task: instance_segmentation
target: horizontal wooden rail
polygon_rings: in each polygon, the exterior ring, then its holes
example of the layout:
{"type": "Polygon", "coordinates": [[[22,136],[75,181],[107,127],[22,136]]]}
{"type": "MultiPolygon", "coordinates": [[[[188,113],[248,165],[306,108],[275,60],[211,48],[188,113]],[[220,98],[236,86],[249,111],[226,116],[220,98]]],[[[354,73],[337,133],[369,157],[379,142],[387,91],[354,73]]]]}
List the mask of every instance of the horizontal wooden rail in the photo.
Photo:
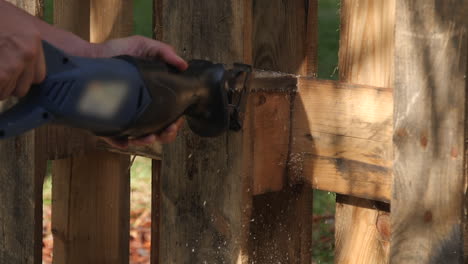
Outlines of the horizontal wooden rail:
{"type": "MultiPolygon", "coordinates": [[[[255,106],[247,115],[251,115],[253,129],[254,175],[253,193],[260,194],[283,189],[285,182],[309,181],[314,188],[381,201],[389,202],[391,189],[393,96],[392,89],[315,79],[265,71],[254,71],[248,91],[255,106]],[[291,179],[284,179],[284,170],[289,170],[291,179]]],[[[144,147],[132,147],[126,150],[115,149],[100,140],[97,146],[113,151],[144,156],[154,159],[161,159],[162,148],[160,144],[144,147]]]]}

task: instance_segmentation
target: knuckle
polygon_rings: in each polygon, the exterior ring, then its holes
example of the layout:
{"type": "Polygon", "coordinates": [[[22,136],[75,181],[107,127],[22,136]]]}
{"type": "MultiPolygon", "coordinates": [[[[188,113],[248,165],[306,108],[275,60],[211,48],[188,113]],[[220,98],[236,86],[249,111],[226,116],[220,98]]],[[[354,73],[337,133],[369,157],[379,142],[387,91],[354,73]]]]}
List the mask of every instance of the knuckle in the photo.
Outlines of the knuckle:
{"type": "Polygon", "coordinates": [[[0,85],[2,85],[2,84],[7,82],[8,80],[8,76],[6,72],[2,69],[1,71],[0,69],[0,85]]]}
{"type": "Polygon", "coordinates": [[[29,61],[36,57],[38,53],[40,44],[40,36],[35,34],[36,33],[31,33],[28,38],[20,37],[13,38],[14,44],[20,57],[23,61],[29,61]]]}
{"type": "Polygon", "coordinates": [[[27,87],[20,87],[16,89],[15,90],[13,94],[18,97],[22,97],[26,95],[28,90],[27,87]]]}
{"type": "Polygon", "coordinates": [[[14,61],[16,62],[11,62],[11,63],[7,68],[5,71],[5,72],[8,76],[10,78],[17,75],[21,71],[23,67],[22,66],[23,64],[19,61],[14,61]]]}
{"type": "Polygon", "coordinates": [[[37,54],[37,49],[36,49],[33,47],[28,46],[22,50],[22,56],[23,60],[28,61],[32,60],[37,54]]]}

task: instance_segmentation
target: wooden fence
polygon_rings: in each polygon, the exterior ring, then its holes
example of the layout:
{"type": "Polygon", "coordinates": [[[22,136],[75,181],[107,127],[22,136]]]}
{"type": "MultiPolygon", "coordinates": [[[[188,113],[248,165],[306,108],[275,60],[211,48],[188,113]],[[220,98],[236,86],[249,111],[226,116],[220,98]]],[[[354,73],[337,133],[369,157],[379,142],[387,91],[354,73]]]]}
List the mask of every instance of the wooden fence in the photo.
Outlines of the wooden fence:
{"type": "MultiPolygon", "coordinates": [[[[154,30],[156,38],[172,44],[183,57],[208,59],[222,63],[242,62],[273,72],[255,71],[242,105],[243,127],[242,132],[230,132],[216,139],[201,139],[185,129],[174,144],[131,149],[126,153],[114,153],[110,147],[79,131],[55,126],[47,126],[13,139],[0,141],[0,263],[41,263],[42,185],[47,159],[53,162],[53,205],[54,263],[129,263],[129,152],[153,158],[152,215],[152,263],[311,263],[312,204],[314,188],[337,193],[335,263],[464,263],[466,180],[465,176],[468,30],[467,26],[468,0],[341,0],[340,82],[317,80],[317,0],[154,0],[154,30]]],[[[132,33],[132,0],[54,0],[54,24],[95,42],[132,33]]],[[[43,4],[40,0],[9,0],[35,15],[41,16],[43,4]]]]}

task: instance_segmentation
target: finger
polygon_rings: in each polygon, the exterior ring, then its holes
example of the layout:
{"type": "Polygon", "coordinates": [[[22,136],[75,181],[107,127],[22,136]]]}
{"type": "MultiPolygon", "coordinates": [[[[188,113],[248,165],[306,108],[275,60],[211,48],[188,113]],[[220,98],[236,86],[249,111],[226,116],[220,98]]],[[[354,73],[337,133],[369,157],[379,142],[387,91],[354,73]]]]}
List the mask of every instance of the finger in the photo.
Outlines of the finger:
{"type": "Polygon", "coordinates": [[[173,133],[176,133],[178,130],[179,129],[176,123],[171,124],[169,127],[168,127],[161,133],[160,133],[161,135],[173,133]]]}
{"type": "Polygon", "coordinates": [[[187,69],[188,65],[186,61],[179,56],[177,54],[172,47],[166,44],[159,42],[154,42],[158,45],[150,45],[148,50],[149,54],[148,55],[150,56],[159,57],[165,61],[165,62],[174,66],[180,70],[183,71],[187,69]]]}
{"type": "Polygon", "coordinates": [[[128,148],[128,140],[118,140],[105,137],[99,137],[102,139],[107,143],[117,148],[124,149],[128,148]]]}
{"type": "Polygon", "coordinates": [[[177,127],[177,130],[180,130],[182,127],[185,121],[183,117],[182,117],[178,119],[175,123],[177,127]]]}
{"type": "Polygon", "coordinates": [[[140,138],[129,140],[129,144],[139,146],[144,146],[152,144],[156,142],[156,136],[151,134],[152,135],[150,135],[140,138]]]}
{"type": "Polygon", "coordinates": [[[4,87],[0,87],[1,91],[0,98],[0,100],[3,100],[9,97],[15,88],[19,74],[20,73],[17,73],[10,77],[9,77],[8,81],[5,82],[3,86],[4,87]]]}
{"type": "Polygon", "coordinates": [[[11,95],[16,86],[18,78],[22,72],[23,68],[21,62],[20,63],[13,52],[4,54],[4,65],[0,71],[5,75],[4,81],[5,80],[0,88],[0,100],[5,99],[11,95]]]}
{"type": "Polygon", "coordinates": [[[178,123],[173,123],[166,129],[161,133],[158,136],[158,141],[160,141],[162,143],[168,143],[173,141],[176,139],[179,128],[177,124],[178,123]]]}
{"type": "Polygon", "coordinates": [[[188,63],[180,57],[174,52],[169,52],[162,50],[160,54],[161,59],[162,59],[169,64],[173,65],[173,66],[182,71],[186,70],[188,67],[188,63]]]}
{"type": "Polygon", "coordinates": [[[34,71],[35,66],[34,63],[29,63],[23,72],[18,79],[15,89],[12,94],[18,97],[22,97],[26,95],[30,88],[35,75],[35,69],[34,71]]]}
{"type": "Polygon", "coordinates": [[[171,133],[165,133],[158,135],[158,140],[159,142],[164,144],[174,142],[177,137],[177,133],[175,132],[171,133]]]}
{"type": "Polygon", "coordinates": [[[39,49],[37,57],[35,61],[34,68],[34,74],[33,83],[37,84],[38,83],[42,82],[45,79],[46,75],[46,67],[45,58],[42,45],[42,42],[40,42],[39,45],[39,49]]]}

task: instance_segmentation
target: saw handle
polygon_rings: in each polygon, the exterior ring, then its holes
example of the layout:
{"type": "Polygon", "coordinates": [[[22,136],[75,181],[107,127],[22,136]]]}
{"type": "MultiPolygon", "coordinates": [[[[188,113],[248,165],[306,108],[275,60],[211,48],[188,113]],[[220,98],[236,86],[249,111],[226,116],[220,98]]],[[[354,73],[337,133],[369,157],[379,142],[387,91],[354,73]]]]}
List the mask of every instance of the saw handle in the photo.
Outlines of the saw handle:
{"type": "MultiPolygon", "coordinates": [[[[35,99],[37,94],[40,89],[40,85],[32,85],[31,89],[27,96],[5,112],[0,114],[0,138],[6,138],[19,135],[25,132],[42,125],[54,119],[54,115],[45,109],[45,108],[38,104],[37,100],[35,99]]],[[[42,46],[45,58],[46,58],[46,67],[48,75],[56,71],[62,66],[63,62],[62,60],[65,56],[62,52],[43,40],[42,42],[42,46]]]]}

